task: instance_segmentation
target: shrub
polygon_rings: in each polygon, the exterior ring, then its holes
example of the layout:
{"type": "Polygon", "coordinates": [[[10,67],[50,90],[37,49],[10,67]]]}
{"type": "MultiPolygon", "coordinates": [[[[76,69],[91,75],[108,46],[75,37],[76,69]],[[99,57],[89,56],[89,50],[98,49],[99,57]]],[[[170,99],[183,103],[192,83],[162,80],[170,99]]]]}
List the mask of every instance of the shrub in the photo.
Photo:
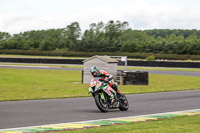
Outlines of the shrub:
{"type": "Polygon", "coordinates": [[[149,56],[144,60],[150,61],[154,61],[155,60],[155,56],[153,55],[149,56]]]}
{"type": "Polygon", "coordinates": [[[194,60],[200,60],[200,55],[186,55],[168,54],[162,54],[144,53],[140,53],[122,52],[88,52],[70,51],[64,51],[58,50],[52,51],[48,51],[30,50],[6,50],[0,49],[0,54],[8,54],[25,55],[29,55],[46,56],[55,56],[72,57],[90,57],[96,55],[100,55],[117,56],[128,56],[128,58],[141,59],[145,59],[149,57],[153,54],[154,58],[153,60],[157,59],[174,60],[189,60],[187,59],[194,60]]]}

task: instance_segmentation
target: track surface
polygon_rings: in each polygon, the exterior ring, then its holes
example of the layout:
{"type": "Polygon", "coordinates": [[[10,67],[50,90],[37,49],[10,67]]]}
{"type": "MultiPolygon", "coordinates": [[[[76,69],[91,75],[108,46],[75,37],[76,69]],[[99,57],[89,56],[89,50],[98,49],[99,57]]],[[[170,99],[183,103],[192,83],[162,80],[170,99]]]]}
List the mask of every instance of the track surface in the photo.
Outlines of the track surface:
{"type": "Polygon", "coordinates": [[[0,102],[0,129],[20,127],[41,125],[59,123],[82,121],[100,119],[119,117],[132,116],[149,114],[176,111],[187,110],[192,109],[196,109],[200,108],[200,90],[193,90],[189,91],[181,91],[173,92],[155,93],[143,94],[127,95],[129,101],[130,107],[128,111],[123,112],[118,110],[119,109],[111,110],[106,113],[101,113],[97,108],[92,97],[82,98],[55,99],[45,100],[16,101],[6,102],[0,102]]]}
{"type": "MultiPolygon", "coordinates": [[[[200,72],[184,71],[167,71],[151,70],[137,70],[140,71],[147,71],[151,74],[161,74],[172,75],[176,75],[191,76],[200,77],[200,72]]],[[[83,69],[77,68],[60,68],[44,67],[28,66],[18,66],[4,65],[0,65],[0,68],[8,68],[23,69],[36,69],[51,70],[67,70],[76,71],[80,71],[83,69]]],[[[136,69],[135,71],[137,71],[136,69]]]]}

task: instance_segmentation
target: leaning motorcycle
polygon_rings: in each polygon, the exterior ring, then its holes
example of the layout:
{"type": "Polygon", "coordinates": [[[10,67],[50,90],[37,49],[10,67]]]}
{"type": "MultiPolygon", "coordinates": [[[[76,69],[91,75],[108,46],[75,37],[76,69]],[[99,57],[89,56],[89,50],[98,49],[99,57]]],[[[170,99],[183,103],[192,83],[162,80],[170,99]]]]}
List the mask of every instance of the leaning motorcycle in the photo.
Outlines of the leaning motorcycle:
{"type": "MultiPolygon", "coordinates": [[[[128,101],[125,95],[121,93],[119,94],[108,85],[110,84],[103,82],[99,81],[99,78],[97,77],[93,77],[90,83],[89,92],[90,93],[92,93],[92,95],[94,98],[96,104],[100,111],[105,112],[107,112],[109,108],[110,109],[115,109],[119,108],[121,111],[125,111],[128,110],[129,106],[128,101]],[[111,93],[113,93],[115,100],[116,101],[112,104],[111,105],[111,100],[110,96],[103,90],[107,89],[107,88],[111,90],[112,89],[111,93]],[[108,88],[109,86],[110,88],[108,88]]],[[[116,82],[115,84],[117,84],[116,82]]]]}

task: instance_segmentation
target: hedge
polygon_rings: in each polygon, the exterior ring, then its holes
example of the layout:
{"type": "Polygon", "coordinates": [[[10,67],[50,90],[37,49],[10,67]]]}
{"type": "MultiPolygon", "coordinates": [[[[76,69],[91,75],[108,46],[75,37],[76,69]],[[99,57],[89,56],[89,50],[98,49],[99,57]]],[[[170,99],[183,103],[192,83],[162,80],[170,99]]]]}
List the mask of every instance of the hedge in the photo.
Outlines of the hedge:
{"type": "Polygon", "coordinates": [[[137,53],[119,52],[87,52],[69,51],[48,51],[30,50],[4,50],[0,49],[0,54],[8,54],[25,55],[29,55],[46,56],[55,56],[72,57],[90,57],[96,55],[100,55],[117,56],[128,56],[128,58],[140,59],[144,59],[150,56],[155,56],[155,59],[159,59],[175,60],[200,60],[200,55],[185,55],[167,54],[162,54],[144,53],[137,53]]]}

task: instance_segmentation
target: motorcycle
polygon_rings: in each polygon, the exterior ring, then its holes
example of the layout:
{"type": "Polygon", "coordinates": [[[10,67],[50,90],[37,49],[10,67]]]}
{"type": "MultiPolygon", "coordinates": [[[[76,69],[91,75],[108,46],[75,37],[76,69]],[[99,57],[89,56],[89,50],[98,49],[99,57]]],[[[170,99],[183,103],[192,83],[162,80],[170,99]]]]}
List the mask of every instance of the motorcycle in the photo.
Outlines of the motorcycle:
{"type": "MultiPolygon", "coordinates": [[[[96,104],[100,111],[105,112],[107,112],[109,108],[110,109],[115,109],[119,108],[122,111],[127,111],[129,107],[128,101],[125,95],[121,93],[120,94],[116,93],[116,91],[110,87],[108,83],[100,81],[98,77],[93,77],[90,83],[89,92],[90,94],[91,92],[96,104]],[[109,89],[112,94],[114,95],[115,101],[112,105],[111,103],[111,99],[109,95],[104,91],[105,89],[109,89]]],[[[116,81],[115,84],[117,84],[116,81]]]]}

